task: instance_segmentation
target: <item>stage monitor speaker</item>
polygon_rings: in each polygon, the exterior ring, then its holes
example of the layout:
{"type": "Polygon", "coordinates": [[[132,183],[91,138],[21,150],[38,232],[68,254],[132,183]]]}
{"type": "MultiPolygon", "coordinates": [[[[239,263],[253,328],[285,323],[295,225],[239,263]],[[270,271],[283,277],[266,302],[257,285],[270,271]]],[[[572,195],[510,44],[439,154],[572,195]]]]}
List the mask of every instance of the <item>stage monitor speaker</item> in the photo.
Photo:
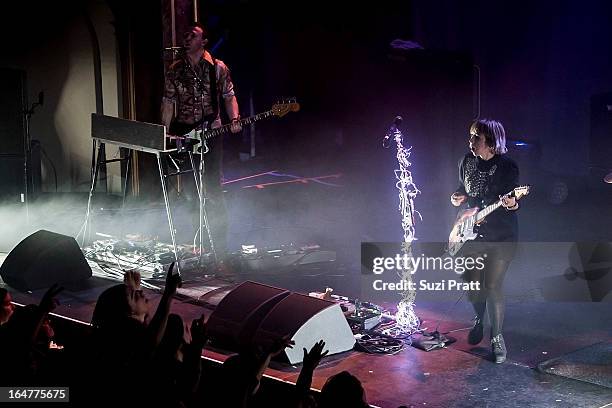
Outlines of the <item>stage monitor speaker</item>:
{"type": "Polygon", "coordinates": [[[303,358],[303,348],[309,349],[320,340],[325,340],[325,349],[329,350],[329,355],[347,351],[353,349],[355,342],[355,338],[339,304],[329,301],[297,293],[292,293],[276,304],[263,320],[255,333],[254,340],[256,344],[268,345],[276,339],[288,334],[295,343],[294,348],[288,348],[276,358],[292,364],[302,363],[303,358]]]}
{"type": "Polygon", "coordinates": [[[53,283],[67,284],[83,280],[92,276],[92,271],[75,239],[68,236],[44,230],[40,230],[23,239],[9,254],[0,268],[0,276],[10,287],[23,291],[27,291],[50,287],[53,283]]]}
{"type": "Polygon", "coordinates": [[[263,319],[274,306],[284,298],[290,295],[290,291],[247,280],[228,293],[219,303],[207,321],[207,331],[214,346],[228,350],[237,351],[243,341],[251,341],[253,334],[263,319]]]}

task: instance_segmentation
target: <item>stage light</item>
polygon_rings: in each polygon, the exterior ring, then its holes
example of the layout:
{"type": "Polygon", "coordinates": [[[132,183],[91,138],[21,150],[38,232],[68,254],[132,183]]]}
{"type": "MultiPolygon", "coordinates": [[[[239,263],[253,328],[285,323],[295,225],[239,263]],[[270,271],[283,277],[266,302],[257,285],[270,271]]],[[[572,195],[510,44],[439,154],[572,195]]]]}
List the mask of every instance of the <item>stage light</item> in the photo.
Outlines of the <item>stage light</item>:
{"type": "Polygon", "coordinates": [[[513,146],[519,148],[531,148],[536,146],[532,143],[522,140],[510,140],[510,138],[507,142],[508,145],[513,146]]]}

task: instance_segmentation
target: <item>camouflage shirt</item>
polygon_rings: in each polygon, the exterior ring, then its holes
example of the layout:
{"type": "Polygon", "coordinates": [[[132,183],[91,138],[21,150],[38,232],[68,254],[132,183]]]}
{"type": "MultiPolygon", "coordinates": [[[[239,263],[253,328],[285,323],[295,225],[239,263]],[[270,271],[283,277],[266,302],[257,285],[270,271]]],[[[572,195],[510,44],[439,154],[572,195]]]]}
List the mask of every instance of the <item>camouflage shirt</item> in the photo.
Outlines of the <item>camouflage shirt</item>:
{"type": "MultiPolygon", "coordinates": [[[[214,65],[216,73],[216,83],[219,110],[223,105],[223,99],[234,96],[234,90],[233,85],[228,67],[219,59],[214,60],[209,52],[205,51],[196,66],[191,66],[186,57],[175,62],[170,66],[166,74],[165,87],[163,97],[163,102],[175,104],[175,120],[181,123],[188,124],[197,123],[213,114],[213,108],[211,94],[210,71],[214,65]]],[[[218,110],[212,127],[220,126],[220,118],[218,110]]]]}

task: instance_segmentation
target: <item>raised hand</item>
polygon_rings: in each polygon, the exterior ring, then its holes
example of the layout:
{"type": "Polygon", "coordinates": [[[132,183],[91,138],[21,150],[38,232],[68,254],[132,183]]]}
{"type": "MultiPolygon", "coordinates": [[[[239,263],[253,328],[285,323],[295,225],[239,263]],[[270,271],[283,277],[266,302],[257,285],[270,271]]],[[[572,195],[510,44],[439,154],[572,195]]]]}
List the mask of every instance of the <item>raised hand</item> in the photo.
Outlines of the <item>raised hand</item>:
{"type": "Polygon", "coordinates": [[[275,340],[271,345],[268,351],[269,354],[274,357],[281,353],[286,348],[292,348],[295,343],[292,339],[291,341],[289,334],[275,340]]]}
{"type": "Polygon", "coordinates": [[[325,343],[322,339],[319,342],[315,343],[308,353],[305,347],[303,350],[304,354],[303,361],[303,366],[308,369],[314,370],[319,364],[322,358],[328,354],[329,350],[322,351],[325,347],[325,343]]]}
{"type": "Polygon", "coordinates": [[[182,281],[181,277],[179,273],[174,273],[175,262],[172,262],[169,267],[166,278],[166,283],[164,291],[168,294],[175,294],[177,289],[182,286],[182,281]]]}
{"type": "Polygon", "coordinates": [[[39,304],[39,308],[42,313],[46,314],[52,312],[59,304],[59,302],[56,298],[57,295],[65,289],[56,283],[50,287],[45,293],[42,298],[39,304]]]}
{"type": "Polygon", "coordinates": [[[195,319],[192,321],[190,333],[191,335],[191,344],[199,347],[203,347],[207,340],[206,329],[204,321],[204,314],[199,319],[195,319]]]}
{"type": "Polygon", "coordinates": [[[139,272],[135,271],[127,271],[124,275],[124,284],[134,290],[139,290],[141,285],[141,276],[139,272]]]}

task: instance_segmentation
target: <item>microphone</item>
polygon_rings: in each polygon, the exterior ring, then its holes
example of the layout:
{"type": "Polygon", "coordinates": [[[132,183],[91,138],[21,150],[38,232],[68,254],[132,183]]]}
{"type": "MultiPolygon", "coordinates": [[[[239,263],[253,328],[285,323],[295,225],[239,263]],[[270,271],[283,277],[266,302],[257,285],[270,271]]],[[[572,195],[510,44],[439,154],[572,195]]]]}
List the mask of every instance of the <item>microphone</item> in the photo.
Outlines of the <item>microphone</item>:
{"type": "Polygon", "coordinates": [[[392,125],[390,129],[392,131],[398,130],[397,129],[397,127],[401,124],[403,120],[401,116],[396,116],[392,125]]]}
{"type": "Polygon", "coordinates": [[[188,49],[186,48],[188,47],[180,46],[173,46],[171,47],[166,47],[162,50],[167,51],[172,51],[176,52],[184,50],[188,49]]]}
{"type": "Polygon", "coordinates": [[[389,140],[394,133],[398,130],[398,126],[400,125],[403,120],[401,116],[399,116],[399,115],[395,117],[394,121],[389,130],[385,136],[383,140],[383,147],[387,148],[389,145],[389,140]]]}

